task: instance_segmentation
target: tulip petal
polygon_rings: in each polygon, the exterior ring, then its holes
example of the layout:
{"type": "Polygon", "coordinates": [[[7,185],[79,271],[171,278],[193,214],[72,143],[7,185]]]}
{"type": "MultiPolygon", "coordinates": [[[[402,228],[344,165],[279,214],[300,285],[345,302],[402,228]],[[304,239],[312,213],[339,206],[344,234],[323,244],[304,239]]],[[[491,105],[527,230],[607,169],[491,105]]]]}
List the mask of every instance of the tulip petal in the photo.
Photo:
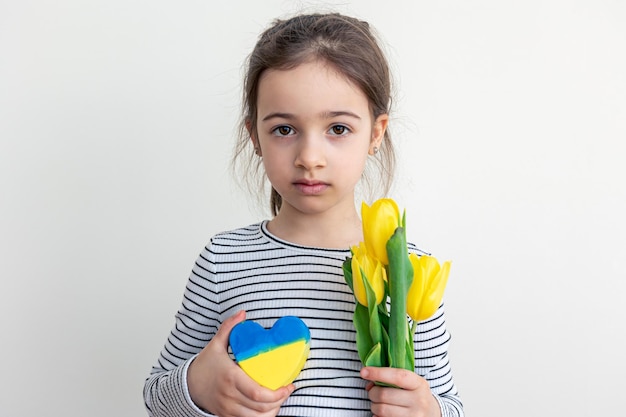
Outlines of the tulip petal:
{"type": "Polygon", "coordinates": [[[370,282],[373,290],[376,296],[376,303],[377,305],[382,302],[385,291],[385,280],[384,278],[385,274],[385,270],[380,262],[377,262],[372,278],[370,282]]]}
{"type": "Polygon", "coordinates": [[[360,304],[367,307],[367,298],[365,286],[361,268],[357,258],[353,257],[351,262],[352,274],[354,290],[353,290],[355,297],[360,304]]]}
{"type": "Polygon", "coordinates": [[[425,297],[426,304],[429,305],[428,311],[424,311],[423,314],[428,317],[432,316],[437,310],[441,304],[449,275],[451,263],[447,260],[439,270],[437,274],[431,281],[429,287],[426,292],[425,297]]]}
{"type": "Polygon", "coordinates": [[[382,333],[382,328],[379,317],[378,312],[378,307],[375,301],[376,297],[372,289],[367,280],[363,280],[364,285],[366,289],[367,300],[368,304],[367,303],[369,318],[369,330],[371,338],[373,343],[381,343],[383,338],[382,333]]]}
{"type": "Polygon", "coordinates": [[[400,226],[402,222],[400,216],[398,207],[394,200],[390,199],[380,199],[373,203],[371,207],[363,202],[361,211],[362,215],[363,232],[365,244],[369,253],[379,260],[385,265],[389,263],[386,249],[386,245],[396,228],[400,226]]]}
{"type": "Polygon", "coordinates": [[[430,282],[438,273],[440,269],[440,265],[436,258],[427,255],[423,255],[420,259],[420,263],[423,265],[424,269],[425,275],[430,282]]]}
{"type": "Polygon", "coordinates": [[[407,312],[412,319],[416,321],[422,321],[427,319],[433,315],[440,306],[448,279],[450,268],[450,261],[444,263],[443,267],[440,267],[439,262],[433,257],[425,255],[418,257],[417,255],[411,254],[409,258],[414,267],[414,280],[413,284],[409,290],[407,305],[407,312]]]}
{"type": "Polygon", "coordinates": [[[366,287],[363,282],[367,281],[371,287],[375,296],[375,305],[380,304],[384,298],[386,291],[385,281],[386,277],[385,269],[379,261],[371,258],[363,243],[352,248],[353,255],[350,266],[353,291],[358,302],[363,305],[367,306],[369,301],[367,297],[366,287]]]}
{"type": "Polygon", "coordinates": [[[424,291],[425,279],[424,267],[420,260],[420,257],[413,253],[410,253],[409,259],[413,267],[413,280],[407,294],[407,312],[413,320],[418,321],[421,304],[421,299],[424,291]]]}

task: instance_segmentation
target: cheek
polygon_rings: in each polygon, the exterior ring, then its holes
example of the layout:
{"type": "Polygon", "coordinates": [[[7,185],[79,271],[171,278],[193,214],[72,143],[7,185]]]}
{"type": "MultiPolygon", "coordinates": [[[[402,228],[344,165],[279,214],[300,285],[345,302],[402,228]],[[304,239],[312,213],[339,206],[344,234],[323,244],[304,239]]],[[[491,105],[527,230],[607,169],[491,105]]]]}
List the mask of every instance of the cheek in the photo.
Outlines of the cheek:
{"type": "Polygon", "coordinates": [[[290,167],[288,162],[279,158],[274,154],[268,152],[268,153],[263,155],[262,162],[265,172],[269,180],[279,179],[284,176],[284,171],[290,167]]]}
{"type": "Polygon", "coordinates": [[[351,158],[352,159],[344,158],[338,162],[337,167],[338,170],[342,171],[341,175],[345,176],[346,179],[350,178],[350,181],[355,183],[359,181],[361,178],[366,166],[367,158],[362,156],[355,157],[351,158]]]}

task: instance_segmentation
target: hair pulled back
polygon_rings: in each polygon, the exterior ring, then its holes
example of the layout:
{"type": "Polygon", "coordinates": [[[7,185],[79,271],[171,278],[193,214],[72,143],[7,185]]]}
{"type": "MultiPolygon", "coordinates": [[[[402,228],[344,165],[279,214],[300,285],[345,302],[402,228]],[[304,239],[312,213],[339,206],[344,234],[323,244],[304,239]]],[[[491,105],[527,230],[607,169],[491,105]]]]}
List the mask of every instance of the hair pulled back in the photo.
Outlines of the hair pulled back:
{"type": "MultiPolygon", "coordinates": [[[[367,96],[374,119],[382,114],[388,114],[391,109],[391,78],[387,60],[367,22],[336,13],[299,15],[286,20],[275,20],[273,25],[262,33],[247,61],[247,69],[244,80],[242,118],[239,129],[239,136],[233,160],[235,168],[238,164],[250,188],[264,186],[257,181],[261,163],[260,159],[253,163],[255,156],[249,133],[257,134],[257,105],[259,81],[263,73],[268,69],[285,70],[294,68],[301,64],[318,60],[322,60],[357,86],[367,96]]],[[[373,158],[380,173],[379,178],[383,194],[388,193],[393,177],[395,154],[388,129],[383,139],[379,153],[373,158]]],[[[272,187],[270,203],[273,216],[277,214],[282,204],[282,197],[272,187]]],[[[362,179],[371,191],[372,181],[368,167],[362,179]]]]}

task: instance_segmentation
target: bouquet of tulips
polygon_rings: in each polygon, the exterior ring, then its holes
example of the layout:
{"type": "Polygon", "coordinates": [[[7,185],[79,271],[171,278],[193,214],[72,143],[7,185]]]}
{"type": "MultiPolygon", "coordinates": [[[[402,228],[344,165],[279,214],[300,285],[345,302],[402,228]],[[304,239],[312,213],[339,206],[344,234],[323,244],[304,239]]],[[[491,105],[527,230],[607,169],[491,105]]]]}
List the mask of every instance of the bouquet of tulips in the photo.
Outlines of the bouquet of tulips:
{"type": "Polygon", "coordinates": [[[408,253],[406,238],[406,213],[401,216],[397,205],[393,199],[380,199],[370,206],[362,203],[362,218],[364,242],[351,248],[352,256],[343,263],[344,276],[357,301],[353,320],[357,335],[357,350],[362,363],[366,366],[401,368],[414,371],[414,336],[417,322],[428,319],[436,312],[442,300],[450,269],[450,262],[446,261],[441,267],[434,257],[408,253]],[[407,313],[413,321],[411,326],[407,313]]]}

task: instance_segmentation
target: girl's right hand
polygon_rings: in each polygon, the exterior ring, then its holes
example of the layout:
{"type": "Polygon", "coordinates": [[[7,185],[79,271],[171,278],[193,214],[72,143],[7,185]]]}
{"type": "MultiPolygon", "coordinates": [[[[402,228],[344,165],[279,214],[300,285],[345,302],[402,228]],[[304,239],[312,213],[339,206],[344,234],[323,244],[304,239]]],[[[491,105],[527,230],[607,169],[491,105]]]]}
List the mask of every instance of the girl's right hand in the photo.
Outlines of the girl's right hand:
{"type": "Polygon", "coordinates": [[[228,340],[230,332],[235,325],[245,319],[245,310],[239,312],[225,320],[215,336],[190,364],[187,379],[190,394],[193,402],[203,410],[222,417],[255,415],[253,416],[276,416],[282,404],[296,388],[292,384],[273,390],[261,386],[249,377],[228,355],[228,340]]]}

